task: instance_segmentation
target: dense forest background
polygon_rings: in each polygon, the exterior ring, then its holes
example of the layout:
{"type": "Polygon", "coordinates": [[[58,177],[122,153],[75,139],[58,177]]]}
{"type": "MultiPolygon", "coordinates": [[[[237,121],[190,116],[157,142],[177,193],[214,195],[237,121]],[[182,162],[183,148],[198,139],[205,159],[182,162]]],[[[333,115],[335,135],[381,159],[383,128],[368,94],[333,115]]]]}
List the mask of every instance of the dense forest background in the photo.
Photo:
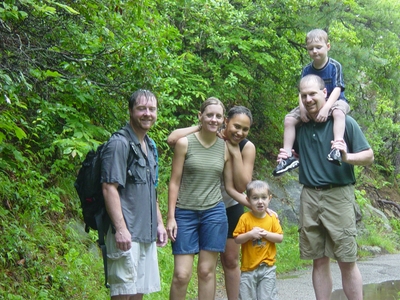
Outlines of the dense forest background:
{"type": "Polygon", "coordinates": [[[342,63],[346,85],[346,96],[349,100],[353,116],[363,129],[375,153],[375,164],[361,170],[362,182],[377,189],[388,188],[398,191],[400,167],[400,35],[400,2],[396,0],[280,0],[194,0],[190,1],[162,0],[84,0],[55,1],[51,0],[7,0],[0,2],[0,183],[0,291],[12,290],[15,296],[21,283],[30,280],[32,291],[23,291],[29,295],[46,295],[50,289],[65,291],[71,277],[79,299],[84,299],[78,275],[69,273],[72,263],[90,274],[91,266],[85,262],[84,255],[68,244],[81,238],[75,233],[82,224],[70,223],[80,218],[79,201],[73,187],[77,169],[89,149],[96,147],[127,121],[127,97],[138,88],[153,90],[159,101],[158,120],[150,135],[157,142],[160,153],[160,194],[165,193],[170,171],[171,151],[166,143],[166,136],[176,128],[195,124],[197,111],[204,100],[211,96],[220,98],[228,109],[234,105],[243,105],[250,108],[255,119],[249,137],[257,147],[257,173],[268,179],[276,163],[275,159],[282,142],[283,120],[286,113],[297,105],[297,84],[302,66],[310,61],[305,49],[305,33],[312,29],[321,28],[328,32],[331,44],[330,56],[342,63]],[[62,275],[65,280],[54,280],[62,275]]]}

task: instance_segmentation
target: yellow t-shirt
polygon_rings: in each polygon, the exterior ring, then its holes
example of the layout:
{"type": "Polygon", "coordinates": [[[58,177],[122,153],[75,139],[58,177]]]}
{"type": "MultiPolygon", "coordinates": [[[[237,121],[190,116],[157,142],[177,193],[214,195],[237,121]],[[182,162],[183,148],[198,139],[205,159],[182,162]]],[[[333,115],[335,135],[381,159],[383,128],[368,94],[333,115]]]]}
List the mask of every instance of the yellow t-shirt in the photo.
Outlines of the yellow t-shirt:
{"type": "MultiPolygon", "coordinates": [[[[258,240],[251,240],[241,245],[241,271],[251,271],[257,268],[262,262],[272,267],[275,263],[276,249],[276,244],[263,238],[258,240]]],[[[233,233],[234,238],[241,234],[251,231],[255,227],[260,227],[270,232],[283,234],[283,232],[278,219],[274,216],[269,216],[268,214],[263,218],[257,218],[250,212],[246,212],[241,216],[237,225],[233,233]]]]}

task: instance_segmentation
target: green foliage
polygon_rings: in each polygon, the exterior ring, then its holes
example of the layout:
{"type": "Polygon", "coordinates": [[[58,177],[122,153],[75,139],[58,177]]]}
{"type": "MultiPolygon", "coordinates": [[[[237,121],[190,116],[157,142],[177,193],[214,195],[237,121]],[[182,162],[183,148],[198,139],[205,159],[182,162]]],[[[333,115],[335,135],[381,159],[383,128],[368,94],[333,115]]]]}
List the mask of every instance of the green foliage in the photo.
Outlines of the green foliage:
{"type": "MultiPolygon", "coordinates": [[[[400,236],[400,220],[395,218],[390,218],[390,225],[393,230],[398,237],[400,236]]],[[[400,241],[399,242],[400,244],[400,241]]]]}
{"type": "MultiPolygon", "coordinates": [[[[200,76],[204,79],[195,86],[201,89],[200,93],[196,92],[192,97],[193,108],[197,109],[206,96],[216,96],[223,100],[228,109],[234,105],[245,105],[252,109],[255,121],[253,125],[252,138],[259,141],[260,149],[271,151],[276,143],[281,141],[280,135],[283,123],[281,115],[295,104],[296,97],[286,97],[289,91],[293,92],[296,79],[300,71],[299,65],[292,64],[294,57],[298,57],[298,50],[291,48],[291,37],[295,38],[295,28],[283,30],[288,19],[279,18],[279,14],[283,11],[287,12],[289,7],[272,2],[258,1],[254,2],[244,1],[231,2],[227,1],[187,1],[182,9],[171,9],[169,13],[183,37],[182,44],[183,56],[189,60],[184,64],[186,76],[200,76]],[[266,124],[271,126],[268,136],[273,139],[267,143],[262,128],[266,128],[266,124]]],[[[192,78],[183,82],[189,86],[183,86],[182,92],[192,90],[192,78]]]]}
{"type": "MultiPolygon", "coordinates": [[[[360,237],[357,238],[357,242],[359,247],[360,247],[364,245],[373,246],[377,246],[381,248],[382,249],[384,249],[390,253],[394,253],[398,251],[399,251],[399,246],[398,241],[392,239],[386,235],[382,235],[382,232],[376,230],[376,229],[377,228],[368,226],[368,229],[370,233],[370,235],[364,235],[360,237]]],[[[363,255],[363,252],[360,252],[361,256],[363,255]]],[[[371,253],[367,253],[368,256],[371,253]]]]}
{"type": "MultiPolygon", "coordinates": [[[[170,243],[163,248],[158,248],[158,258],[160,271],[161,283],[161,292],[153,293],[144,297],[144,299],[160,300],[169,299],[169,294],[170,286],[173,275],[174,262],[170,243]]],[[[187,299],[196,299],[198,291],[197,278],[197,261],[199,257],[195,256],[194,260],[192,277],[188,285],[187,294],[187,299]]]]}
{"type": "MultiPolygon", "coordinates": [[[[102,263],[97,251],[88,252],[93,245],[93,236],[82,233],[70,221],[80,216],[78,199],[72,185],[78,166],[88,150],[103,142],[128,119],[127,100],[130,94],[138,88],[151,89],[159,100],[158,120],[150,135],[155,139],[160,151],[160,204],[165,216],[167,208],[167,188],[171,165],[171,152],[165,139],[174,128],[196,124],[200,103],[210,96],[220,97],[228,109],[234,105],[245,105],[253,111],[254,123],[249,137],[257,147],[258,168],[254,173],[265,178],[265,167],[275,163],[275,158],[282,141],[284,115],[298,103],[296,86],[302,66],[310,61],[304,47],[305,32],[316,27],[327,29],[333,49],[328,54],[343,64],[347,93],[353,114],[362,127],[375,153],[375,164],[369,168],[357,168],[357,181],[377,187],[396,186],[400,169],[399,120],[400,20],[400,4],[390,0],[334,1],[316,0],[304,2],[294,0],[274,1],[247,0],[141,1],[100,0],[74,1],[7,0],[0,3],[0,198],[0,243],[4,246],[0,254],[1,277],[0,295],[7,299],[107,299],[107,291],[102,288],[102,263]]],[[[278,270],[283,272],[301,264],[298,258],[295,229],[288,228],[278,252],[278,270]],[[286,262],[286,257],[291,257],[294,263],[286,262]]],[[[172,259],[169,248],[159,249],[162,268],[163,291],[155,296],[165,300],[172,273],[172,259]]],[[[369,202],[361,185],[356,197],[361,206],[369,202]]],[[[192,281],[189,294],[194,295],[196,279],[192,281]]],[[[392,220],[394,229],[398,233],[397,222],[392,220]]]]}
{"type": "Polygon", "coordinates": [[[277,256],[276,260],[277,272],[279,274],[283,274],[287,272],[295,270],[299,270],[310,265],[312,261],[304,260],[300,259],[298,230],[297,226],[287,225],[286,222],[283,222],[282,226],[284,233],[284,238],[282,243],[276,244],[277,248],[277,256]]]}
{"type": "Polygon", "coordinates": [[[76,226],[83,227],[79,224],[52,221],[46,218],[41,218],[39,223],[37,217],[28,213],[15,215],[16,222],[6,222],[12,212],[0,209],[2,250],[0,254],[0,263],[2,271],[2,278],[0,286],[0,295],[2,299],[107,299],[108,292],[101,288],[102,278],[97,275],[102,273],[102,262],[99,258],[98,250],[88,251],[89,245],[93,244],[82,230],[78,231],[76,226]],[[91,288],[97,286],[95,290],[91,288]]]}
{"type": "MultiPolygon", "coordinates": [[[[392,231],[387,230],[387,225],[385,225],[383,220],[375,216],[371,216],[367,218],[363,218],[363,227],[361,231],[360,229],[361,234],[357,238],[358,247],[362,247],[364,245],[373,246],[377,246],[381,248],[390,253],[397,253],[400,249],[400,241],[398,233],[398,227],[399,221],[394,219],[390,220],[390,225],[394,225],[394,230],[392,231]]],[[[363,255],[362,251],[360,255],[363,255]]]]}
{"type": "Polygon", "coordinates": [[[370,200],[366,197],[366,193],[365,190],[361,190],[357,189],[355,191],[355,197],[356,201],[362,210],[365,206],[365,205],[370,203],[370,200]]]}

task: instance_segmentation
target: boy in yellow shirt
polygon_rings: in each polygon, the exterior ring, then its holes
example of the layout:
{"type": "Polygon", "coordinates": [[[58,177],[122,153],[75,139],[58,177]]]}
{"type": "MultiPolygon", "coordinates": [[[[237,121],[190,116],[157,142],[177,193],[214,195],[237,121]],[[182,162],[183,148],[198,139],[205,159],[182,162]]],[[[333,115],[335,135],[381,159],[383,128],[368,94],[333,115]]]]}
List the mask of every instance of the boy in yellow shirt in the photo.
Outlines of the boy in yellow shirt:
{"type": "Polygon", "coordinates": [[[241,244],[241,271],[240,294],[239,299],[252,299],[256,300],[277,299],[276,276],[275,255],[276,257],[276,247],[275,243],[280,243],[283,239],[283,232],[278,219],[275,215],[270,216],[266,211],[273,195],[270,192],[269,185],[263,181],[257,180],[249,183],[246,190],[247,195],[247,199],[250,205],[251,211],[245,213],[241,216],[233,234],[236,243],[241,244]]]}

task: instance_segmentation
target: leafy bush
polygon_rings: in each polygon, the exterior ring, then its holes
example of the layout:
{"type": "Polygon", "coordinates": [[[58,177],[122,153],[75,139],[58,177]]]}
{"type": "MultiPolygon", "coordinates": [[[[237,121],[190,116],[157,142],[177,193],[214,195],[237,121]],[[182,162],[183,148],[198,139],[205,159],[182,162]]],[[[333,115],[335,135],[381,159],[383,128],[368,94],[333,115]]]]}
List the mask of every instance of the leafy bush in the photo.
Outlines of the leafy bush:
{"type": "MultiPolygon", "coordinates": [[[[400,4],[394,1],[329,2],[317,0],[304,3],[295,0],[275,1],[161,1],[71,1],[7,0],[0,3],[0,183],[0,243],[2,247],[0,254],[0,295],[7,299],[106,299],[109,292],[102,287],[102,262],[94,245],[94,237],[81,232],[80,226],[70,221],[80,217],[79,202],[72,186],[76,171],[87,151],[103,142],[128,119],[127,98],[135,89],[144,88],[154,91],[159,101],[158,122],[150,134],[155,139],[160,151],[160,204],[165,215],[171,160],[171,151],[165,141],[169,133],[178,127],[196,124],[200,103],[209,96],[219,97],[229,108],[234,105],[245,105],[253,111],[254,123],[249,137],[257,147],[257,174],[263,177],[264,167],[275,163],[276,154],[282,142],[284,114],[297,104],[296,84],[302,66],[310,61],[304,48],[305,32],[317,26],[328,30],[332,43],[330,55],[343,64],[346,81],[346,93],[355,116],[375,151],[376,163],[365,172],[357,171],[357,178],[378,188],[389,185],[395,187],[399,177],[399,73],[400,57],[399,52],[400,4]]],[[[287,228],[284,241],[278,248],[278,272],[303,265],[298,261],[296,228],[287,228]],[[286,257],[293,258],[293,264],[286,261],[286,257]]],[[[172,256],[167,248],[159,249],[164,291],[154,296],[165,300],[171,276],[172,256]]],[[[361,189],[356,196],[361,205],[367,204],[367,196],[361,189]]],[[[189,295],[195,295],[195,278],[189,289],[189,295]]],[[[397,221],[392,221],[392,225],[398,234],[397,221]]],[[[367,243],[384,243],[376,240],[367,243]]]]}

